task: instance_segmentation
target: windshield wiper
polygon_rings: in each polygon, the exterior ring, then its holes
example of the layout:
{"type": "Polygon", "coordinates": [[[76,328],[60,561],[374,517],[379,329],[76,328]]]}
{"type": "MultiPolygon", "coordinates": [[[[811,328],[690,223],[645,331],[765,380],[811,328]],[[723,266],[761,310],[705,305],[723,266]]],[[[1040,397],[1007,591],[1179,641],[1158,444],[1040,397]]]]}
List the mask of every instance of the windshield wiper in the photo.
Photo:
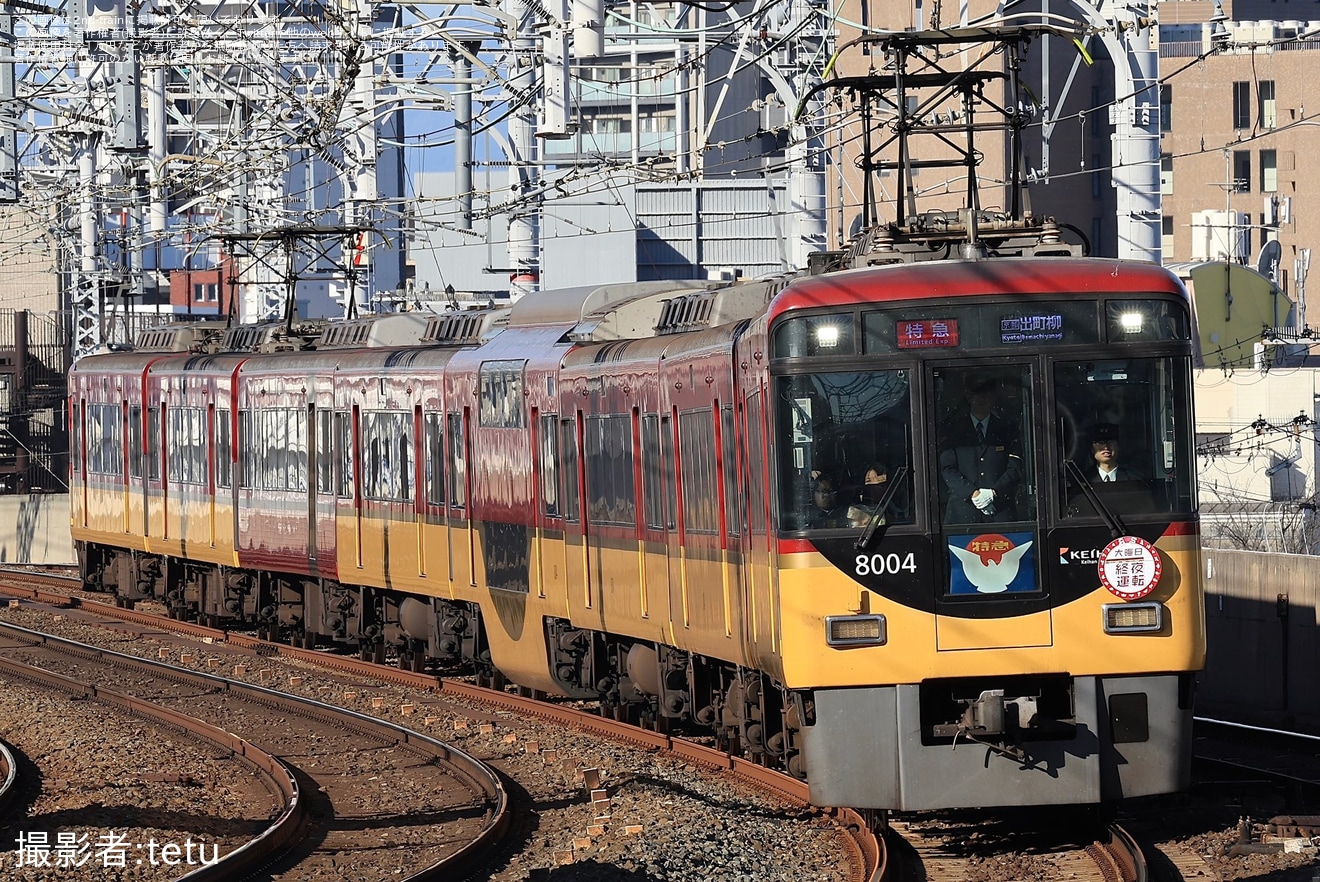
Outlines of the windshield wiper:
{"type": "Polygon", "coordinates": [[[858,550],[867,550],[871,545],[876,535],[886,523],[884,515],[900,487],[909,469],[906,464],[897,469],[888,488],[874,508],[871,510],[866,527],[861,535],[853,545],[858,550]]]}
{"type": "Polygon", "coordinates": [[[1105,522],[1114,538],[1118,538],[1127,534],[1127,529],[1122,519],[1105,505],[1095,487],[1073,460],[1065,460],[1065,472],[1077,482],[1084,495],[1105,522]]]}

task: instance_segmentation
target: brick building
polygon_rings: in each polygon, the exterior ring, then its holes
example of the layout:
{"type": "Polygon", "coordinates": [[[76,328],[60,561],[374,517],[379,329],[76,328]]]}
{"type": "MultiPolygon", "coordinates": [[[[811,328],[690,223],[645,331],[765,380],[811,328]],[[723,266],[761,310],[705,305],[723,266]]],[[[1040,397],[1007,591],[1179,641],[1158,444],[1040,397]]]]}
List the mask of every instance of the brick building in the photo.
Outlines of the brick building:
{"type": "MultiPolygon", "coordinates": [[[[1162,246],[1165,263],[1224,259],[1256,266],[1267,242],[1278,241],[1279,247],[1272,277],[1293,301],[1303,303],[1306,271],[1320,214],[1320,179],[1308,173],[1320,154],[1320,98],[1311,95],[1312,109],[1305,108],[1309,90],[1320,74],[1320,23],[1285,19],[1212,23],[1213,3],[1177,2],[1161,4],[1162,154],[1162,246]],[[1216,26],[1229,46],[1212,54],[1216,26]]],[[[1271,3],[1275,15],[1306,11],[1301,3],[1271,3]]],[[[1238,4],[1237,14],[1254,7],[1238,4]]]]}

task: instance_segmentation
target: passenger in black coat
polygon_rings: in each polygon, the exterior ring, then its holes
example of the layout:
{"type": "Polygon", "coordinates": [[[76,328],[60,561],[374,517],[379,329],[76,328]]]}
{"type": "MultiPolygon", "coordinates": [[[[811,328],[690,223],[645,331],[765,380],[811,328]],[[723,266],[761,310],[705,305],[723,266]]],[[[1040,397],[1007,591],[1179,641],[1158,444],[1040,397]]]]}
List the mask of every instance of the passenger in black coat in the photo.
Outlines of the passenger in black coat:
{"type": "Polygon", "coordinates": [[[972,524],[1015,520],[1015,497],[1023,472],[1019,437],[1014,426],[994,411],[997,395],[997,382],[993,380],[970,380],[967,388],[968,412],[954,419],[941,440],[939,462],[942,477],[949,493],[944,522],[954,524],[972,524]]]}

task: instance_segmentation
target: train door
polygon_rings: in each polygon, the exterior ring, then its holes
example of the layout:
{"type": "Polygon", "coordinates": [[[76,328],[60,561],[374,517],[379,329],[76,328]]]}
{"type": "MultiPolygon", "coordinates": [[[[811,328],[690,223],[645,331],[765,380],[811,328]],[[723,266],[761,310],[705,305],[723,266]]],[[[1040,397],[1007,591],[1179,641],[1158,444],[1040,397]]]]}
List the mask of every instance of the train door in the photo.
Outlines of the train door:
{"type": "Polygon", "coordinates": [[[566,545],[562,538],[562,511],[560,498],[561,464],[558,414],[541,414],[537,409],[533,409],[534,492],[536,509],[534,513],[536,558],[535,567],[539,596],[546,597],[547,584],[561,585],[566,571],[566,545]],[[553,541],[556,531],[560,536],[559,541],[553,541]]]}
{"type": "Polygon", "coordinates": [[[145,461],[144,494],[146,517],[146,536],[165,537],[167,499],[167,483],[164,477],[162,465],[164,447],[163,442],[163,430],[166,405],[163,399],[159,405],[148,407],[146,411],[146,424],[144,428],[145,461]]]}
{"type": "Polygon", "coordinates": [[[1047,646],[1052,643],[1050,614],[1042,599],[1045,593],[1037,485],[1037,402],[1041,400],[1035,362],[971,364],[932,364],[928,392],[933,398],[928,436],[935,439],[936,492],[937,548],[943,549],[943,577],[936,580],[937,649],[946,650],[1047,646]]]}
{"type": "MultiPolygon", "coordinates": [[[[664,491],[666,546],[668,556],[669,620],[671,628],[688,627],[687,607],[684,596],[682,546],[678,506],[678,466],[676,459],[675,433],[677,424],[677,412],[674,408],[670,413],[661,417],[660,436],[662,479],[664,491]]],[[[685,636],[677,641],[680,645],[687,640],[685,636]]],[[[672,632],[670,642],[676,642],[672,632]]]]}
{"type": "Polygon", "coordinates": [[[763,392],[759,388],[747,395],[744,408],[744,470],[743,479],[747,517],[744,568],[749,600],[747,629],[752,662],[764,669],[778,650],[774,616],[774,599],[771,595],[773,581],[770,568],[773,540],[770,533],[767,503],[769,486],[763,392]]]}
{"type": "Polygon", "coordinates": [[[307,545],[310,571],[315,572],[319,571],[320,543],[318,539],[319,525],[323,522],[318,513],[320,464],[320,440],[318,411],[316,403],[307,403],[305,424],[303,429],[306,440],[307,460],[307,484],[308,494],[306,502],[308,530],[307,545]]]}

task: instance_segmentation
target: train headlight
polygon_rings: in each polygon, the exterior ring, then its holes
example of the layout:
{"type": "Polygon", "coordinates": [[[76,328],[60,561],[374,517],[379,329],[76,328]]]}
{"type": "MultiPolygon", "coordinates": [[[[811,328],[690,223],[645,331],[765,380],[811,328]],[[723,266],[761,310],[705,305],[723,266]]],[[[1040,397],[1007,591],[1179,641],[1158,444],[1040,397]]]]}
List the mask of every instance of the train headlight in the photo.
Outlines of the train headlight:
{"type": "Polygon", "coordinates": [[[1144,317],[1141,312],[1132,311],[1121,313],[1119,317],[1120,325],[1124,333],[1133,334],[1138,333],[1143,330],[1144,317]]]}
{"type": "Polygon", "coordinates": [[[885,617],[881,615],[860,615],[856,616],[827,616],[825,620],[827,645],[840,646],[883,645],[887,640],[887,629],[885,617]]]}
{"type": "Polygon", "coordinates": [[[1103,606],[1104,620],[1104,629],[1106,633],[1137,633],[1158,631],[1162,629],[1163,605],[1157,602],[1143,603],[1107,604],[1103,606]]]}
{"type": "Polygon", "coordinates": [[[815,331],[817,346],[823,349],[832,349],[838,347],[840,336],[840,328],[836,325],[821,325],[816,327],[815,331]]]}

